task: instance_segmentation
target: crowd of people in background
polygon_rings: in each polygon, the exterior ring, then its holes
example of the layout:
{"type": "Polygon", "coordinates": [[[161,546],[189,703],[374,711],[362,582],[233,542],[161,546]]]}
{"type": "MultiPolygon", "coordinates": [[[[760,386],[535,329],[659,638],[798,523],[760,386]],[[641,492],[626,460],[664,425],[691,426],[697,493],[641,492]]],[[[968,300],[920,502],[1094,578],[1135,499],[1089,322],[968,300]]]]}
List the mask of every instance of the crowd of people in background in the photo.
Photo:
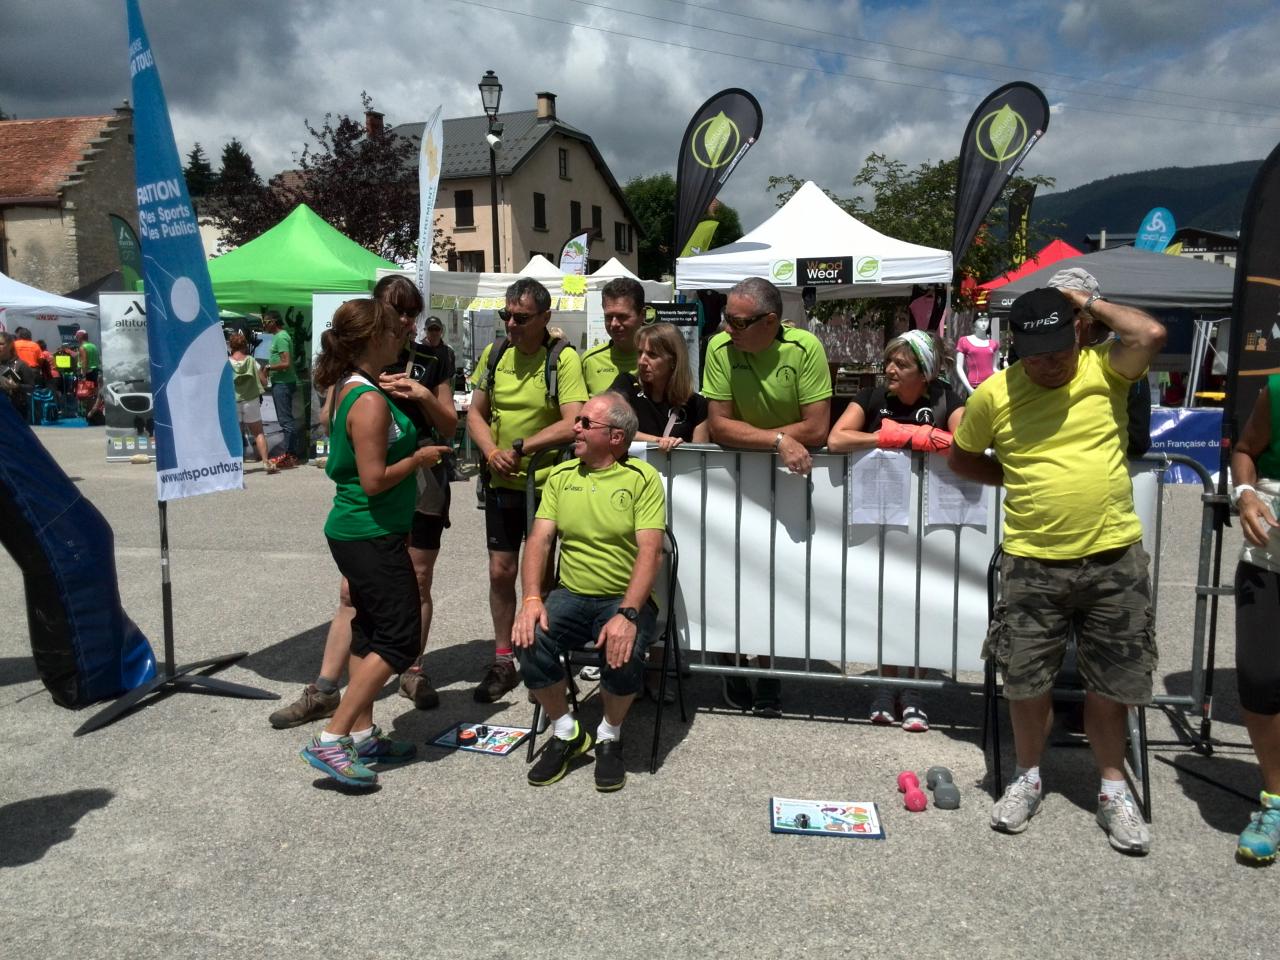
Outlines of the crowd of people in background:
{"type": "Polygon", "coordinates": [[[90,341],[87,331],[76,330],[73,342],[60,344],[51,352],[45,340],[33,340],[31,330],[18,325],[12,332],[0,331],[0,390],[26,423],[38,423],[60,420],[65,416],[82,416],[90,423],[101,423],[102,401],[98,389],[100,358],[98,346],[90,341]]]}

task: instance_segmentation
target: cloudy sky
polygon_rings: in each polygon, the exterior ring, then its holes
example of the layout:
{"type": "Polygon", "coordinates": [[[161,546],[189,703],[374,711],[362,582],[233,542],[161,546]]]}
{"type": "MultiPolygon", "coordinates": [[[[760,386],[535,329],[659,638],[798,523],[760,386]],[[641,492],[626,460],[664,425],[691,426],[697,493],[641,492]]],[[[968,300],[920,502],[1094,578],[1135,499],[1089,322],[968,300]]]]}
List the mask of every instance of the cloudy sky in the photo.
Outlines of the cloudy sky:
{"type": "MultiPolygon", "coordinates": [[[[495,69],[504,85],[504,110],[532,109],[537,89],[557,92],[559,116],[592,134],[619,180],[673,169],[683,128],[698,105],[718,89],[737,85],[754,92],[764,108],[763,135],[722,194],[751,228],[774,208],[765,183],[770,174],[794,174],[845,194],[865,155],[873,151],[914,164],[954,156],[970,114],[985,95],[1010,79],[1028,80],[1043,88],[1054,111],[1048,132],[1023,169],[1054,177],[1063,189],[1107,175],[1149,168],[1264,158],[1280,139],[1280,22],[1274,0],[1026,0],[1014,5],[975,0],[775,0],[365,0],[360,4],[306,0],[142,0],[142,8],[167,94],[180,151],[199,141],[215,162],[228,138],[241,138],[264,176],[290,166],[305,140],[304,118],[319,120],[325,112],[358,114],[363,89],[392,124],[423,119],[442,101],[446,117],[481,113],[477,84],[485,69],[495,69]]],[[[0,109],[23,118],[105,113],[129,94],[123,0],[0,0],[0,109]]]]}

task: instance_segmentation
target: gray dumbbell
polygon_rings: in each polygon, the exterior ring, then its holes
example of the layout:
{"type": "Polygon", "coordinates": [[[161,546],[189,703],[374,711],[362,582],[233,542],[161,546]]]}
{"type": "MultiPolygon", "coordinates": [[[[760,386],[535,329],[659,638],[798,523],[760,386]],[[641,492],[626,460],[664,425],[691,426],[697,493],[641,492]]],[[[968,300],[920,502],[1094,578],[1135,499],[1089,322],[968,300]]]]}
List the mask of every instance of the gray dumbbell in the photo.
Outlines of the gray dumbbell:
{"type": "Polygon", "coordinates": [[[928,789],[933,790],[936,788],[939,782],[953,782],[953,776],[950,770],[943,766],[935,766],[928,769],[926,776],[926,782],[928,789]]]}
{"type": "Polygon", "coordinates": [[[940,781],[934,790],[934,806],[938,809],[953,810],[959,808],[961,803],[960,792],[956,785],[948,781],[940,781]]]}

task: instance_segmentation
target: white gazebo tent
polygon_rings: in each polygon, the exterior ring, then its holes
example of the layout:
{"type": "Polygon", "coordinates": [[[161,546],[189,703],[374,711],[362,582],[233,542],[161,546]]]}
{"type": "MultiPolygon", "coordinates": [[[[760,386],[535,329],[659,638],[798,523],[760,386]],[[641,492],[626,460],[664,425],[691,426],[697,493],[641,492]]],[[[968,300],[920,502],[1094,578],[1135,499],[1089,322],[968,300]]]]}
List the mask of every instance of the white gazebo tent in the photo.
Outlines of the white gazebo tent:
{"type": "Polygon", "coordinates": [[[74,330],[85,329],[95,343],[99,342],[99,315],[97,306],[53,294],[22,283],[0,273],[0,329],[12,332],[18,325],[31,329],[33,339],[44,339],[52,350],[65,341],[74,340],[74,330]]]}
{"type": "Polygon", "coordinates": [[[812,285],[819,299],[840,299],[907,296],[915,285],[951,284],[952,268],[950,252],[914,244],[883,235],[846,213],[809,180],[770,218],[737,241],[698,256],[678,258],[676,270],[676,287],[681,290],[727,289],[748,276],[766,277],[781,289],[788,314],[797,314],[803,287],[812,285]],[[850,258],[851,282],[838,285],[811,283],[801,273],[797,260],[834,261],[850,258]]]}

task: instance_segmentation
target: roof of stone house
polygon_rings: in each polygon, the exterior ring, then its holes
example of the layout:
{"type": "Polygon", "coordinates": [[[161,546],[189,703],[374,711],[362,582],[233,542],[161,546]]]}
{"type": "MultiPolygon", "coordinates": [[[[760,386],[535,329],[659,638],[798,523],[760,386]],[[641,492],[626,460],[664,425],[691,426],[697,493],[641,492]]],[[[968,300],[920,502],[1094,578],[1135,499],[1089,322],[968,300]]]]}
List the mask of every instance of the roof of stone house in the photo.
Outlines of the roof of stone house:
{"type": "Polygon", "coordinates": [[[112,115],[0,121],[0,200],[48,200],[56,198],[63,189],[80,181],[112,124],[121,118],[119,114],[112,115]]]}
{"type": "MultiPolygon", "coordinates": [[[[501,113],[500,118],[504,125],[501,142],[495,152],[497,176],[510,176],[519,170],[542,142],[555,133],[580,141],[586,147],[602,177],[626,214],[639,231],[640,226],[621,189],[591,137],[581,130],[557,118],[539,120],[536,110],[501,113]]],[[[489,175],[488,118],[484,115],[443,120],[444,148],[440,176],[441,180],[481,177],[489,175]]],[[[398,135],[420,141],[425,121],[396,125],[391,131],[398,135]]],[[[412,162],[416,165],[418,161],[415,153],[412,162]]]]}

